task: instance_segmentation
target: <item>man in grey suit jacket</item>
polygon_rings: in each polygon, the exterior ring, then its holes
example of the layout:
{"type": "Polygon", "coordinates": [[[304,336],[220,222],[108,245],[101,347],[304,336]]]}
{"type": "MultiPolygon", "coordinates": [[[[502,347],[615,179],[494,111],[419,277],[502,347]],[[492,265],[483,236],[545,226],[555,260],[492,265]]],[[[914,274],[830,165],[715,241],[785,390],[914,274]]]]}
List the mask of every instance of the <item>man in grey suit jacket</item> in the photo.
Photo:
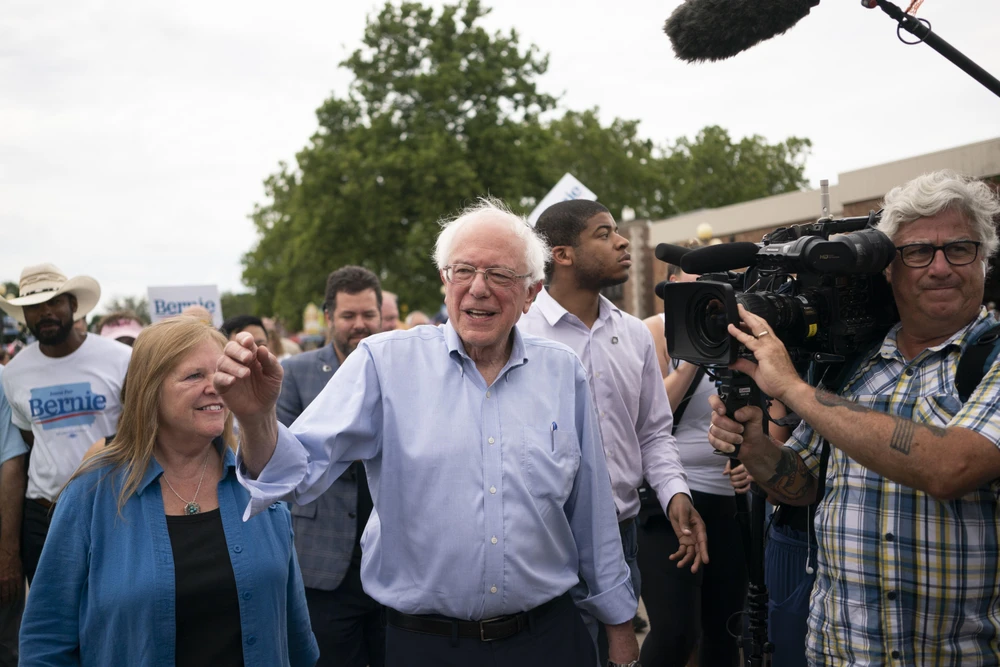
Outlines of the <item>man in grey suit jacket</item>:
{"type": "MultiPolygon", "coordinates": [[[[362,591],[360,575],[360,538],[372,510],[372,502],[363,465],[359,462],[354,464],[317,500],[306,505],[292,507],[295,541],[312,624],[321,652],[318,667],[381,667],[384,663],[385,638],[381,607],[362,591]]],[[[278,420],[288,426],[298,417],[323,389],[331,377],[363,338],[381,331],[382,292],[378,278],[363,267],[346,266],[328,276],[324,309],[330,343],[321,348],[290,357],[282,362],[284,377],[277,407],[278,420]]]]}

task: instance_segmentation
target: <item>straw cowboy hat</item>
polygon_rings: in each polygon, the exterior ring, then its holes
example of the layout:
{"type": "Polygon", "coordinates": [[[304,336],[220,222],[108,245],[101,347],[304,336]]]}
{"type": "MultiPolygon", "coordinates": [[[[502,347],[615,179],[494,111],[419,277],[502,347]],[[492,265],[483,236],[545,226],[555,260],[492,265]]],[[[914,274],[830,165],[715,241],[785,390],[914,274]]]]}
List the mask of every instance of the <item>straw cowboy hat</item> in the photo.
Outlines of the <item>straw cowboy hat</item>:
{"type": "Polygon", "coordinates": [[[86,276],[79,276],[69,279],[54,264],[45,263],[24,268],[21,274],[19,284],[19,297],[11,299],[0,297],[0,308],[22,324],[25,324],[23,307],[43,303],[65,293],[73,294],[77,301],[77,309],[73,316],[76,321],[84,317],[98,305],[101,292],[99,284],[93,278],[86,276]]]}

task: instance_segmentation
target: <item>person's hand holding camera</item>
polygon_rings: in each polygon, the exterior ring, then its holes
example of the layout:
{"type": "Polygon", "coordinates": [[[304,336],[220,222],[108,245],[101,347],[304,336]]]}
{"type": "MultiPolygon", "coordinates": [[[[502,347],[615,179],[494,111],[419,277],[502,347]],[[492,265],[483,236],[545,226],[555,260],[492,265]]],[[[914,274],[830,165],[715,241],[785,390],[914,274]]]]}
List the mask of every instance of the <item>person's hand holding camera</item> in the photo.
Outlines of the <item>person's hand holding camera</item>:
{"type": "Polygon", "coordinates": [[[729,367],[750,376],[763,393],[791,407],[794,403],[795,392],[801,389],[805,382],[801,380],[792,362],[784,345],[764,319],[746,310],[743,306],[739,304],[738,309],[742,321],[743,329],[732,324],[728,325],[729,333],[749,351],[753,353],[757,363],[741,358],[729,367]]]}
{"type": "MultiPolygon", "coordinates": [[[[800,379],[784,346],[764,319],[754,315],[739,304],[739,311],[745,331],[730,323],[728,328],[731,335],[753,354],[758,363],[742,358],[729,367],[751,377],[763,393],[779,400],[787,406],[794,407],[796,393],[808,388],[805,382],[800,379]]],[[[732,415],[727,415],[724,402],[717,396],[710,396],[709,400],[713,411],[712,424],[709,430],[709,442],[715,449],[730,455],[735,451],[734,445],[740,445],[738,456],[743,462],[752,462],[776,447],[762,429],[764,415],[760,408],[752,406],[742,407],[732,415]]]]}
{"type": "Polygon", "coordinates": [[[725,412],[725,404],[719,396],[713,395],[708,398],[713,412],[708,433],[709,443],[717,450],[730,455],[735,451],[735,444],[740,446],[738,455],[741,461],[749,461],[754,459],[755,455],[774,447],[768,436],[764,434],[762,427],[763,413],[760,408],[748,406],[740,408],[734,415],[728,416],[725,412]]]}

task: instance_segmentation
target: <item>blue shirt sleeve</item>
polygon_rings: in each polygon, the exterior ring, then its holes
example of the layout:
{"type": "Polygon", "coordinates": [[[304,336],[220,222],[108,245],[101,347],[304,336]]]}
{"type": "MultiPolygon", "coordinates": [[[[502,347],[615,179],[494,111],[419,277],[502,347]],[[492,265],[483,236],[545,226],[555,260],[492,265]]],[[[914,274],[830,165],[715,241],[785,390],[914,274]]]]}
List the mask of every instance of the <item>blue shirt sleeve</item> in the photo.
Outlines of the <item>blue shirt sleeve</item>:
{"type": "Polygon", "coordinates": [[[278,440],[271,458],[256,479],[246,477],[242,456],[238,455],[237,475],[239,480],[252,496],[243,518],[247,519],[268,508],[274,501],[285,500],[300,505],[315,501],[356,460],[370,460],[381,451],[381,429],[382,411],[380,383],[375,363],[367,346],[362,346],[351,354],[323,390],[289,428],[278,424],[278,440]]]}
{"type": "Polygon", "coordinates": [[[288,586],[286,596],[287,611],[286,624],[289,652],[289,659],[291,667],[313,667],[319,657],[319,648],[311,627],[311,622],[307,605],[301,573],[295,549],[290,551],[288,586]]]}
{"type": "Polygon", "coordinates": [[[581,442],[581,461],[576,481],[565,509],[580,556],[580,573],[589,590],[589,597],[575,602],[604,624],[615,625],[631,620],[637,610],[638,602],[632,587],[630,572],[624,558],[604,451],[597,427],[595,413],[588,384],[582,366],[578,366],[576,385],[576,420],[581,442]]]}
{"type": "MultiPolygon", "coordinates": [[[[28,449],[18,429],[12,422],[12,410],[0,383],[0,466],[8,460],[27,453],[28,449]]],[[[2,377],[2,369],[0,369],[0,377],[2,377]]]]}
{"type": "Polygon", "coordinates": [[[20,667],[56,667],[80,665],[80,611],[89,569],[90,531],[93,502],[86,492],[94,486],[93,475],[87,475],[72,482],[60,495],[25,607],[20,633],[20,667]]]}

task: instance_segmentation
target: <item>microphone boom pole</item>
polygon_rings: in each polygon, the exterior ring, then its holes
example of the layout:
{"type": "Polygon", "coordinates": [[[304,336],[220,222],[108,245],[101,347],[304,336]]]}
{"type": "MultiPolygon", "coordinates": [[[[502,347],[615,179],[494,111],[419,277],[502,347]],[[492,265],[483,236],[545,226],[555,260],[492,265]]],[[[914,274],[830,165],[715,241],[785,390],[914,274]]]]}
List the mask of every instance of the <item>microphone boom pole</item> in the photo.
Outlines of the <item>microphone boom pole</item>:
{"type": "Polygon", "coordinates": [[[861,5],[868,9],[878,8],[898,22],[900,28],[912,34],[964,71],[981,84],[1000,98],[1000,81],[937,35],[932,31],[928,24],[913,16],[906,13],[899,7],[888,0],[861,0],[861,5]]]}

